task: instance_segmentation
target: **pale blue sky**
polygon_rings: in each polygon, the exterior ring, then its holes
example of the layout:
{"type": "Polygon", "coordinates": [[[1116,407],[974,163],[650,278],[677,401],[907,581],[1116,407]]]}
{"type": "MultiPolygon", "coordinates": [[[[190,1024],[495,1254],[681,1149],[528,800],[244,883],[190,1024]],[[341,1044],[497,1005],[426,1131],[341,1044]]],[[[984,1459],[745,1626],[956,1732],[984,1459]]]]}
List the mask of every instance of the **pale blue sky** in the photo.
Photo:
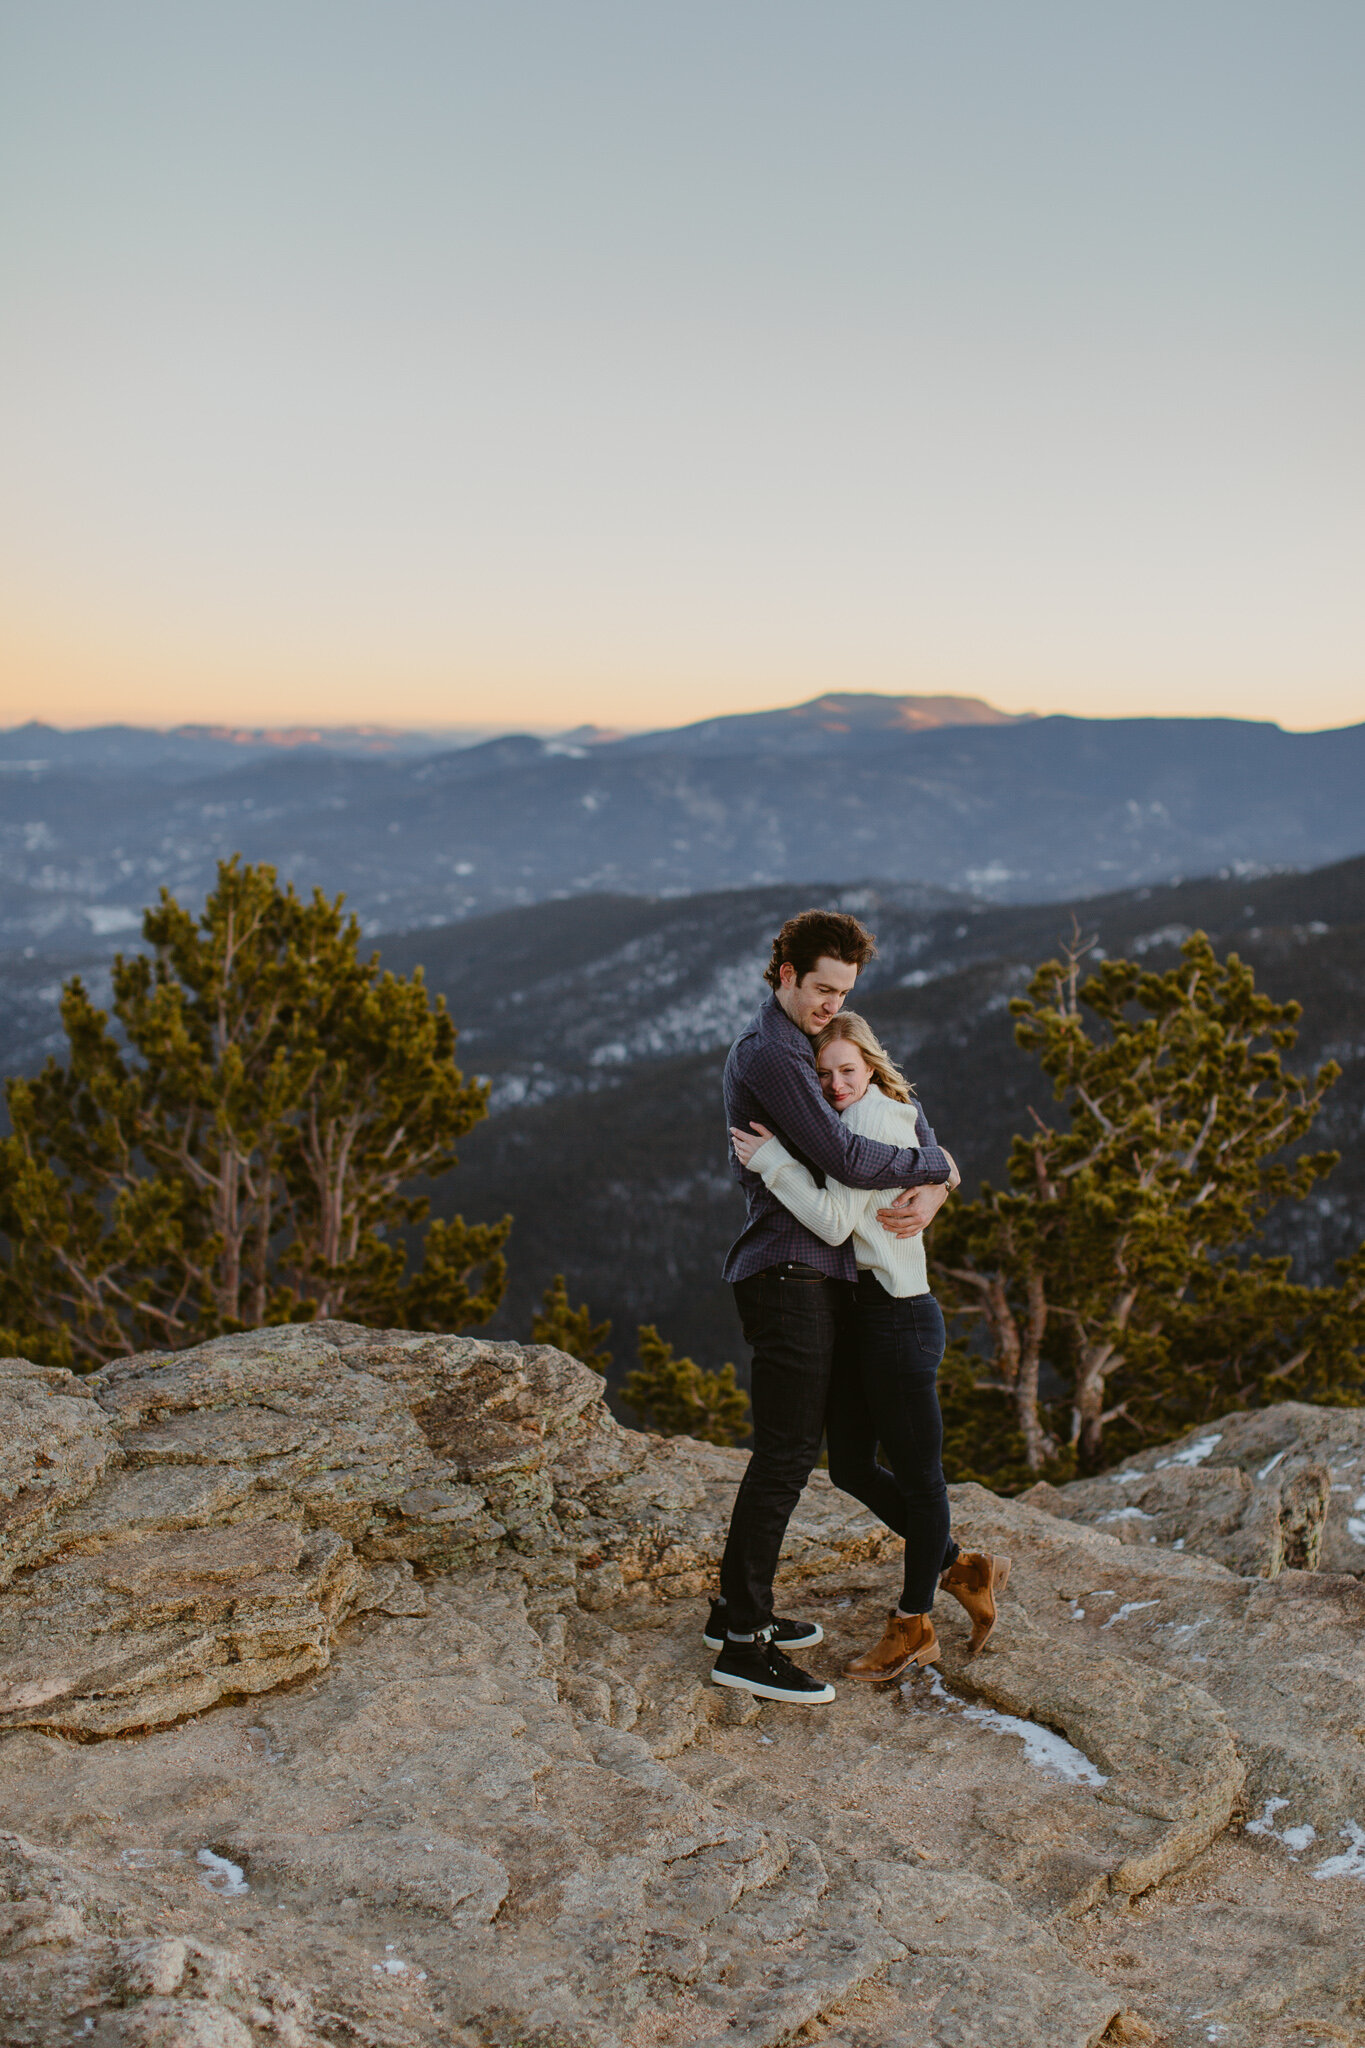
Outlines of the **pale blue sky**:
{"type": "Polygon", "coordinates": [[[824,688],[978,692],[1012,708],[1231,712],[1311,726],[1365,718],[1361,235],[1365,11],[1356,0],[983,4],[664,4],[118,0],[0,4],[0,349],[0,715],[19,716],[649,724],[794,700],[824,688]]]}

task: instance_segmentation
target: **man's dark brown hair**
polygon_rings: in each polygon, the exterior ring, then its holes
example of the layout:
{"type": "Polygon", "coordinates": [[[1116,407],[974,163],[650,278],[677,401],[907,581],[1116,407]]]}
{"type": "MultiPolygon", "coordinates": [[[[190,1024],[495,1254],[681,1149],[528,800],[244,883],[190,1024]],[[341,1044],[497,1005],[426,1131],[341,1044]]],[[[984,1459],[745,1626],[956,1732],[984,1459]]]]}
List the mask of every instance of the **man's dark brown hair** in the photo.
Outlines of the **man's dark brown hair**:
{"type": "Polygon", "coordinates": [[[853,915],[810,908],[784,922],[774,942],[771,960],[763,978],[775,991],[780,985],[780,968],[787,963],[793,965],[798,983],[812,970],[820,957],[828,957],[863,969],[876,954],[875,938],[853,915]]]}

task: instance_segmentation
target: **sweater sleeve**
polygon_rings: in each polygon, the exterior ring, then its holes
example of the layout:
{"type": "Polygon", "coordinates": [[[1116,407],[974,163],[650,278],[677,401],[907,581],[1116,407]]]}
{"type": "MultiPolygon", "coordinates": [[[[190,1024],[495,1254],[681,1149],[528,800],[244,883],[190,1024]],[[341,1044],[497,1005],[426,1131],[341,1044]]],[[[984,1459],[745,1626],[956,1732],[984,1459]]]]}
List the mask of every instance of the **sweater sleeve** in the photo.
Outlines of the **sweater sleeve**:
{"type": "Polygon", "coordinates": [[[787,1210],[816,1235],[832,1246],[842,1244],[857,1226],[885,1197],[875,1192],[855,1190],[837,1181],[828,1181],[824,1188],[819,1188],[806,1167],[788,1152],[778,1139],[770,1139],[751,1157],[751,1169],[760,1174],[766,1185],[787,1210]]]}

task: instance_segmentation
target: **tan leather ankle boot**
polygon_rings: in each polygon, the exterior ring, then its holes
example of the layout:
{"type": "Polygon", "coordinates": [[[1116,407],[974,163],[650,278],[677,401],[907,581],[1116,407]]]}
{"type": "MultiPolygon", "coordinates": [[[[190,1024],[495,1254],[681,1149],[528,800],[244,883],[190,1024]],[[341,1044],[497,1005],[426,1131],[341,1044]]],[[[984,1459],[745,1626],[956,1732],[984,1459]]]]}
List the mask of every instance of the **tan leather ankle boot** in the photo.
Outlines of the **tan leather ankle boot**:
{"type": "Polygon", "coordinates": [[[940,1578],[940,1588],[955,1597],[964,1608],[972,1623],[969,1654],[978,1655],[993,1631],[997,1618],[996,1596],[1003,1592],[1009,1578],[1012,1560],[1007,1556],[994,1556],[984,1553],[964,1552],[940,1578]]]}
{"type": "Polygon", "coordinates": [[[893,1609],[889,1614],[883,1636],[874,1648],[853,1659],[845,1668],[845,1676],[868,1682],[883,1682],[895,1678],[911,1665],[924,1665],[939,1660],[940,1650],[930,1615],[903,1616],[893,1609]]]}

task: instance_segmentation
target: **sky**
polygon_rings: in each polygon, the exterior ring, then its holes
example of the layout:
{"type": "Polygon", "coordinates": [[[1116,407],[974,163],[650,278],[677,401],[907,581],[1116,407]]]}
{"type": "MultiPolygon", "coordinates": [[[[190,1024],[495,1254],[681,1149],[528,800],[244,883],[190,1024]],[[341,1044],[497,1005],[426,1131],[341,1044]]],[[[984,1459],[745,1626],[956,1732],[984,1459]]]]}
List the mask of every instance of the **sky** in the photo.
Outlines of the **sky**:
{"type": "Polygon", "coordinates": [[[654,727],[846,690],[974,693],[1010,710],[1249,716],[1303,729],[1365,720],[1365,288],[1363,280],[1365,13],[1358,0],[1030,0],[1027,6],[917,0],[211,0],[0,0],[0,720],[654,727]]]}

